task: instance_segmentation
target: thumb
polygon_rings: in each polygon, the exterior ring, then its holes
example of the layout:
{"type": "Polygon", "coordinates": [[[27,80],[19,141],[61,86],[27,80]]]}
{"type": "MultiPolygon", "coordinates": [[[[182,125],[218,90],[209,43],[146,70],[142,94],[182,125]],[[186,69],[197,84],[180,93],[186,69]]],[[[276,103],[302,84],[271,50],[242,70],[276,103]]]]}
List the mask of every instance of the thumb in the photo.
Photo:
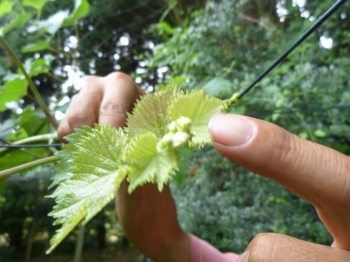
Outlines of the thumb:
{"type": "Polygon", "coordinates": [[[317,262],[321,261],[326,262],[335,262],[350,261],[350,252],[343,250],[308,242],[284,235],[273,233],[264,233],[256,236],[250,243],[245,251],[235,262],[277,262],[281,261],[296,262],[302,261],[317,262]]]}

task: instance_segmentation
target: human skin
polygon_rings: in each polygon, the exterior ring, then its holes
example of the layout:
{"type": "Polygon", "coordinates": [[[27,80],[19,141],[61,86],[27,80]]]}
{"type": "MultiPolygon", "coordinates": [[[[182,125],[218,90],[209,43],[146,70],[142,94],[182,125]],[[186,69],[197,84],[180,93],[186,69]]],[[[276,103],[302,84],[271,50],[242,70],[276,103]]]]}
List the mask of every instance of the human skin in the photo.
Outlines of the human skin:
{"type": "MultiPolygon", "coordinates": [[[[314,205],[320,218],[334,238],[334,244],[330,247],[315,244],[278,234],[258,234],[237,261],[241,262],[296,261],[350,261],[350,161],[349,157],[329,148],[304,140],[273,124],[252,118],[235,115],[216,115],[211,121],[208,128],[214,146],[223,156],[257,174],[276,181],[302,198],[314,205]]],[[[127,191],[127,182],[123,182],[117,193],[116,206],[118,217],[127,237],[142,253],[158,262],[189,262],[189,235],[179,227],[174,200],[168,186],[160,193],[155,185],[149,184],[138,188],[130,195],[127,191]]],[[[144,92],[126,75],[121,73],[113,73],[105,77],[90,76],[85,78],[82,90],[73,98],[64,118],[59,126],[58,134],[61,139],[83,125],[93,126],[94,123],[109,124],[117,128],[125,125],[126,112],[130,112],[135,102],[144,92]]]]}

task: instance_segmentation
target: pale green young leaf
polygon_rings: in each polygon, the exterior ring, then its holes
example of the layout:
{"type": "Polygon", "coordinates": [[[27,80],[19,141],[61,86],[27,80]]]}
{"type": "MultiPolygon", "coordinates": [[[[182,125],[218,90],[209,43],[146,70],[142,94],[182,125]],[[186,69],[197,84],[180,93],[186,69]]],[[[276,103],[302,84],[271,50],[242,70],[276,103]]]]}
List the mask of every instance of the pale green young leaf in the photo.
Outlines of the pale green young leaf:
{"type": "Polygon", "coordinates": [[[14,4],[13,2],[8,0],[5,0],[0,3],[0,17],[1,17],[6,14],[11,12],[12,10],[13,4],[14,4]]]}
{"type": "MultiPolygon", "coordinates": [[[[113,199],[116,191],[126,174],[122,157],[122,152],[127,142],[127,137],[123,130],[117,130],[110,126],[101,126],[97,125],[94,129],[86,127],[77,135],[68,137],[68,140],[73,141],[79,140],[68,150],[71,150],[68,155],[72,154],[72,159],[67,164],[71,167],[61,166],[63,172],[69,172],[69,178],[60,184],[50,197],[55,198],[57,204],[49,215],[55,218],[55,225],[62,224],[61,228],[57,230],[50,242],[51,246],[47,253],[49,253],[62,241],[77,224],[81,221],[85,224],[113,199]]],[[[63,160],[62,161],[66,160],[66,156],[63,160]]]]}
{"type": "Polygon", "coordinates": [[[150,132],[146,132],[135,137],[131,140],[128,146],[125,150],[124,158],[128,164],[128,180],[130,183],[129,188],[129,192],[132,192],[136,187],[149,182],[158,184],[158,188],[161,192],[165,183],[168,181],[178,168],[179,159],[177,151],[173,149],[169,149],[162,152],[158,152],[156,147],[158,141],[156,135],[150,132]]]}
{"type": "Polygon", "coordinates": [[[75,130],[75,132],[65,137],[64,136],[65,140],[69,142],[69,144],[64,144],[63,149],[55,153],[60,159],[56,165],[53,170],[54,175],[52,178],[53,181],[49,187],[49,189],[60,184],[61,183],[69,179],[71,176],[73,154],[78,150],[77,146],[81,139],[88,134],[92,129],[88,126],[83,127],[75,130]]]}
{"type": "Polygon", "coordinates": [[[224,106],[224,102],[221,100],[214,97],[206,96],[203,89],[201,90],[193,90],[187,93],[180,92],[177,96],[169,105],[168,113],[172,120],[176,120],[181,117],[187,117],[192,121],[191,125],[190,130],[192,137],[189,143],[190,146],[202,146],[207,143],[210,143],[210,137],[207,128],[209,122],[212,117],[216,114],[223,112],[224,106]]]}
{"type": "Polygon", "coordinates": [[[167,127],[170,122],[170,120],[167,114],[169,101],[171,101],[174,97],[179,91],[174,87],[170,87],[160,92],[153,94],[149,94],[142,97],[140,101],[138,101],[132,113],[133,114],[128,114],[127,127],[128,125],[128,133],[131,138],[136,136],[146,131],[152,132],[159,138],[163,137],[167,132],[167,127]]]}

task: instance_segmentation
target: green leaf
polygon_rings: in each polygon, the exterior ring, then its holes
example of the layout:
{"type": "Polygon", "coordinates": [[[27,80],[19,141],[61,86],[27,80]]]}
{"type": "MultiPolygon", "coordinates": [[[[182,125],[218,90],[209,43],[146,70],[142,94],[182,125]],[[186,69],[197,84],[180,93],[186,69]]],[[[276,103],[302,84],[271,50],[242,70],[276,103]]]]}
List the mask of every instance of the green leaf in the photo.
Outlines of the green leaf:
{"type": "Polygon", "coordinates": [[[6,14],[11,12],[12,10],[13,4],[14,4],[13,2],[8,0],[5,0],[0,3],[0,17],[1,17],[6,14]]]}
{"type": "Polygon", "coordinates": [[[34,8],[38,10],[39,12],[48,1],[49,0],[23,0],[23,6],[29,6],[34,8]]]}
{"type": "Polygon", "coordinates": [[[11,102],[15,102],[17,101],[24,96],[27,92],[27,86],[28,84],[26,79],[18,77],[17,77],[6,82],[5,85],[1,91],[0,89],[0,112],[1,112],[7,109],[6,104],[6,103],[11,102]]]}
{"type": "Polygon", "coordinates": [[[216,77],[209,81],[205,86],[205,90],[206,94],[217,97],[223,99],[229,98],[232,93],[232,83],[226,79],[218,77],[216,77]]]}
{"type": "Polygon", "coordinates": [[[157,183],[160,191],[163,189],[164,184],[168,181],[178,168],[178,163],[179,161],[178,154],[175,150],[171,149],[162,152],[158,152],[156,147],[158,141],[156,135],[150,132],[146,132],[136,137],[133,138],[128,146],[125,150],[124,159],[126,160],[128,167],[129,192],[132,192],[135,188],[148,182],[157,183]]]}
{"type": "Polygon", "coordinates": [[[193,90],[188,93],[183,93],[180,95],[170,103],[168,113],[172,120],[176,120],[181,117],[187,117],[192,121],[190,131],[192,137],[189,143],[190,146],[198,146],[200,147],[207,143],[211,142],[207,127],[210,120],[214,115],[222,112],[224,107],[224,103],[222,100],[204,95],[204,89],[200,90],[193,90]]]}
{"type": "Polygon", "coordinates": [[[75,0],[75,7],[73,13],[66,18],[63,23],[62,26],[63,27],[71,26],[77,23],[79,20],[87,15],[90,9],[90,5],[87,0],[75,0]]]}
{"type": "Polygon", "coordinates": [[[0,27],[0,36],[3,36],[8,32],[13,29],[20,27],[28,21],[32,15],[27,13],[22,14],[18,15],[17,15],[15,19],[6,26],[4,27],[0,27]]]}
{"type": "Polygon", "coordinates": [[[55,218],[54,225],[62,224],[61,228],[57,230],[50,242],[51,246],[47,253],[50,253],[70,232],[81,221],[85,224],[115,197],[116,190],[125,177],[126,173],[124,169],[121,154],[121,150],[125,148],[127,138],[123,130],[117,130],[110,126],[102,126],[96,125],[95,129],[87,128],[79,134],[69,139],[79,141],[74,146],[72,162],[66,162],[65,159],[61,159],[67,166],[60,166],[65,170],[70,170],[70,178],[61,183],[50,197],[55,198],[57,204],[49,215],[55,218]]]}
{"type": "Polygon", "coordinates": [[[47,18],[48,19],[38,21],[36,24],[28,28],[28,31],[31,33],[39,30],[43,30],[53,35],[56,33],[63,23],[65,19],[69,16],[69,11],[67,10],[63,10],[54,14],[47,18]]]}
{"type": "Polygon", "coordinates": [[[128,133],[131,138],[136,136],[146,131],[152,132],[159,138],[163,137],[167,132],[167,127],[170,122],[170,120],[167,114],[168,106],[169,101],[174,98],[174,97],[178,92],[174,86],[173,86],[154,94],[149,94],[142,97],[140,101],[138,101],[132,113],[133,114],[128,114],[127,127],[128,125],[128,133]]]}
{"type": "Polygon", "coordinates": [[[31,59],[27,59],[24,64],[24,67],[30,76],[37,76],[43,73],[47,73],[50,69],[50,64],[52,60],[53,59],[49,58],[53,56],[48,56],[50,57],[46,57],[34,60],[34,61],[31,59]]]}
{"type": "Polygon", "coordinates": [[[33,44],[30,44],[23,47],[21,51],[24,53],[35,52],[47,49],[50,47],[50,43],[47,41],[40,41],[33,44]]]}
{"type": "Polygon", "coordinates": [[[320,129],[317,129],[314,133],[315,136],[320,137],[326,137],[327,135],[328,134],[324,131],[320,129]]]}
{"type": "Polygon", "coordinates": [[[39,11],[41,11],[48,0],[23,0],[23,6],[30,6],[34,8],[39,11]]]}
{"type": "MultiPolygon", "coordinates": [[[[0,178],[0,192],[4,190],[6,185],[7,178],[0,178]]],[[[2,200],[0,195],[0,202],[2,200]]],[[[0,207],[1,210],[1,206],[0,204],[0,207]]],[[[2,204],[3,203],[0,203],[1,204],[2,204]]]]}
{"type": "Polygon", "coordinates": [[[28,135],[25,129],[21,128],[16,131],[17,132],[12,133],[8,136],[7,137],[7,141],[14,141],[26,138],[28,137],[28,135]]]}

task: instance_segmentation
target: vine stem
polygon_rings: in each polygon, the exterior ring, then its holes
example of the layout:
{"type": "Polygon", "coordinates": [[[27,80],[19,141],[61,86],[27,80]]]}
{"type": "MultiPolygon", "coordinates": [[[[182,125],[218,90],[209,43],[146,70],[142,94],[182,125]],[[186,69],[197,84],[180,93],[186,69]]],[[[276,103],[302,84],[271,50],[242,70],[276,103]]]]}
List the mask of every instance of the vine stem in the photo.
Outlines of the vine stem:
{"type": "Polygon", "coordinates": [[[25,69],[22,63],[18,57],[12,49],[8,44],[3,37],[0,36],[0,42],[1,44],[10,55],[14,61],[15,63],[20,69],[27,80],[30,87],[38,103],[42,109],[45,114],[47,118],[55,129],[59,128],[58,127],[58,123],[54,117],[50,112],[37,89],[37,88],[29,75],[25,69]]]}
{"type": "Polygon", "coordinates": [[[37,160],[27,163],[11,168],[1,171],[0,172],[0,179],[4,179],[9,177],[10,176],[20,172],[26,171],[27,170],[38,166],[55,162],[59,160],[60,158],[56,156],[51,156],[49,157],[48,157],[37,160]]]}
{"type": "MultiPolygon", "coordinates": [[[[51,133],[47,134],[44,134],[30,137],[20,140],[16,141],[10,144],[13,145],[21,145],[30,143],[40,141],[44,141],[54,139],[54,140],[57,139],[57,133],[51,133]]],[[[0,154],[1,154],[11,149],[7,148],[1,148],[0,150],[0,154]]]]}

